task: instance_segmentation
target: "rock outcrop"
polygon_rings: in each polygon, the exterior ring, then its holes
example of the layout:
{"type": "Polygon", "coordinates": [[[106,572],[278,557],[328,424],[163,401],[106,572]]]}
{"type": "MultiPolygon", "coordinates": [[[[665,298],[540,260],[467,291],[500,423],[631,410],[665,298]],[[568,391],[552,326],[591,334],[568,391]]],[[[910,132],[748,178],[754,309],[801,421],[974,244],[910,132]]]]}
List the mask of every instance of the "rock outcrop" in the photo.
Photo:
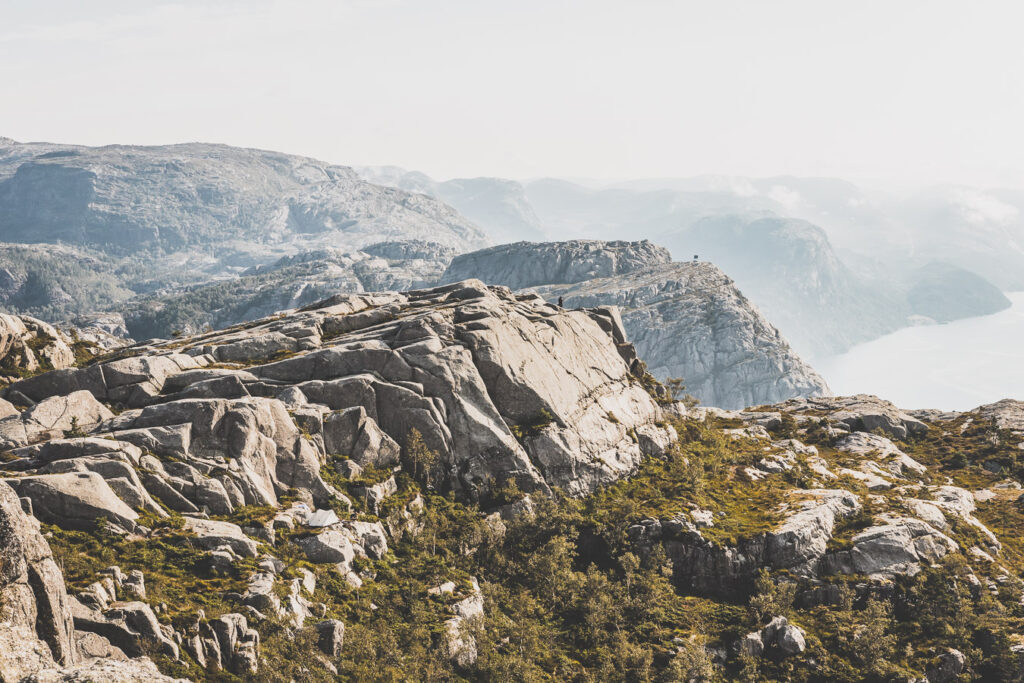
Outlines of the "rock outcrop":
{"type": "MultiPolygon", "coordinates": [[[[364,465],[392,463],[417,431],[428,448],[440,454],[434,473],[442,484],[477,499],[495,485],[514,482],[525,492],[559,486],[577,495],[629,473],[646,453],[666,447],[673,434],[656,425],[661,410],[642,387],[633,353],[613,309],[563,311],[531,295],[519,296],[471,281],[436,289],[379,295],[341,295],[295,314],[188,340],[130,347],[118,359],[17,382],[6,391],[41,403],[9,421],[21,420],[58,396],[82,394],[129,408],[96,427],[94,419],[78,421],[79,426],[167,457],[188,458],[188,465],[156,462],[142,478],[149,494],[174,509],[273,503],[284,490],[298,487],[313,502],[323,503],[336,495],[316,474],[330,446],[364,465]],[[306,439],[278,396],[302,404],[303,429],[318,438],[306,439]],[[219,485],[207,483],[221,456],[241,466],[221,476],[219,485]],[[244,367],[203,369],[227,361],[244,367]]],[[[36,433],[21,436],[20,446],[38,439],[36,433]]]]}
{"type": "MultiPolygon", "coordinates": [[[[365,564],[386,558],[390,541],[418,531],[419,496],[396,508],[390,500],[399,493],[397,472],[486,505],[498,489],[548,494],[554,486],[579,496],[632,473],[645,455],[663,455],[675,438],[613,308],[567,311],[530,296],[470,280],[434,289],[373,295],[339,295],[299,311],[203,336],[128,346],[85,367],[68,367],[18,381],[3,390],[23,408],[8,403],[0,428],[6,449],[0,504],[4,621],[0,641],[20,643],[0,664],[5,677],[37,676],[34,680],[75,680],[108,671],[111,680],[142,680],[153,666],[141,657],[148,651],[245,677],[258,672],[260,635],[249,623],[275,616],[297,629],[326,610],[313,600],[317,577],[305,567],[286,580],[283,563],[267,553],[283,528],[308,562],[331,567],[353,588],[374,577],[365,564]],[[144,539],[162,536],[144,524],[173,524],[189,547],[202,555],[195,567],[218,577],[258,562],[236,599],[240,610],[176,629],[160,621],[161,606],[148,604],[145,574],[112,568],[72,598],[31,515],[62,530],[144,539]],[[225,519],[237,511],[270,509],[274,519],[236,524],[225,519]],[[364,470],[379,478],[349,484],[351,500],[324,477],[359,477],[364,470]],[[387,523],[346,516],[354,501],[387,523]],[[82,652],[101,659],[79,664],[82,652]]],[[[468,594],[452,604],[443,644],[455,665],[469,668],[477,659],[476,643],[468,629],[483,616],[483,597],[475,578],[468,594]]],[[[317,625],[319,650],[335,658],[343,644],[344,623],[328,619],[317,625]]]]}
{"type": "Polygon", "coordinates": [[[704,403],[729,409],[771,403],[797,396],[828,395],[826,382],[799,357],[777,331],[747,300],[724,273],[710,263],[672,263],[667,251],[648,242],[575,241],[543,244],[520,243],[501,246],[455,257],[445,273],[444,280],[470,275],[515,289],[530,288],[550,302],[562,301],[569,308],[613,305],[620,308],[624,330],[653,375],[661,380],[682,377],[688,392],[704,403]]]}
{"type": "Polygon", "coordinates": [[[803,399],[793,399],[778,405],[779,410],[792,413],[807,412],[812,411],[826,416],[839,427],[848,431],[872,432],[878,430],[896,438],[905,439],[909,436],[919,436],[927,431],[927,425],[907,412],[902,411],[890,402],[871,395],[863,394],[845,397],[830,397],[803,399]]]}
{"type": "Polygon", "coordinates": [[[625,330],[652,374],[660,380],[683,377],[687,391],[706,404],[731,409],[776,402],[791,397],[829,395],[827,382],[797,355],[778,331],[749,302],[722,271],[710,263],[671,263],[616,277],[586,281],[572,285],[539,287],[535,290],[551,302],[562,298],[566,307],[613,305],[620,307],[625,330]]]}
{"type": "MultiPolygon", "coordinates": [[[[76,664],[78,656],[69,601],[61,572],[52,557],[49,546],[40,533],[38,524],[24,512],[16,494],[7,484],[0,482],[0,604],[3,616],[2,629],[21,629],[21,633],[29,637],[29,643],[40,641],[45,647],[31,646],[39,652],[42,659],[65,665],[76,664]]],[[[0,670],[21,664],[7,660],[7,652],[0,647],[0,670]]]]}
{"type": "Polygon", "coordinates": [[[75,361],[75,356],[70,346],[71,341],[61,332],[49,324],[31,317],[0,314],[0,379],[10,380],[26,373],[71,367],[75,361]]]}
{"type": "Polygon", "coordinates": [[[456,256],[446,270],[441,280],[441,284],[472,278],[478,278],[489,284],[503,285],[515,290],[543,285],[576,283],[597,278],[606,278],[642,270],[655,265],[663,265],[671,262],[669,251],[648,241],[635,242],[619,241],[574,240],[554,243],[521,242],[506,244],[456,256]]]}
{"type": "Polygon", "coordinates": [[[736,546],[725,546],[704,539],[698,527],[683,513],[669,518],[644,520],[628,529],[629,536],[638,547],[646,551],[659,542],[671,560],[676,581],[688,587],[702,591],[733,588],[748,582],[761,568],[784,569],[801,576],[816,576],[819,570],[819,562],[826,554],[827,546],[837,522],[858,513],[862,507],[859,497],[847,490],[796,490],[794,503],[787,517],[772,531],[745,540],[736,546]]]}

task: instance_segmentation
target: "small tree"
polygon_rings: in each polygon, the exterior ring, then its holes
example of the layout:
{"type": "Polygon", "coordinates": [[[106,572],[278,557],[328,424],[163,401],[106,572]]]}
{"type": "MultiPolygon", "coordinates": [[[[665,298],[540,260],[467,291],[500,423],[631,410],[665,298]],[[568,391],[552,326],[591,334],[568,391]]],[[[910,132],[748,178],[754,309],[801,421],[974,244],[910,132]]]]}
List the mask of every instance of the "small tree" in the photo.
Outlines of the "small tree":
{"type": "Polygon", "coordinates": [[[677,378],[667,378],[662,384],[668,389],[672,402],[682,402],[688,408],[694,408],[700,403],[699,399],[687,393],[685,383],[683,378],[675,377],[677,378]]]}
{"type": "Polygon", "coordinates": [[[680,377],[673,378],[667,378],[663,383],[668,390],[673,401],[678,401],[683,399],[686,389],[684,379],[680,377]]]}
{"type": "Polygon", "coordinates": [[[885,675],[889,668],[889,661],[895,653],[896,638],[890,632],[892,617],[891,607],[888,602],[883,600],[869,599],[864,609],[858,616],[861,623],[855,627],[849,641],[853,656],[861,665],[866,673],[881,676],[885,675]]]}
{"type": "Polygon", "coordinates": [[[666,672],[665,680],[671,683],[689,683],[694,682],[701,683],[714,680],[716,672],[711,656],[705,646],[705,637],[695,635],[684,641],[679,647],[666,672]]]}
{"type": "Polygon", "coordinates": [[[406,457],[414,478],[425,483],[428,488],[431,484],[430,479],[432,469],[438,459],[438,454],[426,445],[419,430],[412,428],[409,433],[406,445],[406,457]]]}
{"type": "Polygon", "coordinates": [[[759,624],[776,616],[788,616],[792,608],[796,595],[796,584],[788,581],[775,582],[767,570],[761,569],[755,582],[755,593],[751,598],[749,604],[752,616],[759,624]]]}
{"type": "Polygon", "coordinates": [[[72,417],[70,424],[70,429],[64,430],[63,434],[64,438],[77,438],[86,437],[87,433],[80,425],[77,417],[72,417]]]}

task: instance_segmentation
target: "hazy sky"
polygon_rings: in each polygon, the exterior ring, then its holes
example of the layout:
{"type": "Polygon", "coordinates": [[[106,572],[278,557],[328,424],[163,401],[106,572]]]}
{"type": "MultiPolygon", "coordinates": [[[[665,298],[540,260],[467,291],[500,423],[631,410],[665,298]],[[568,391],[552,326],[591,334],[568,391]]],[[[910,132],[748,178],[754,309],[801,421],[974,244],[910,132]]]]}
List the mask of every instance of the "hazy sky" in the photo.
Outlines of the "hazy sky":
{"type": "Polygon", "coordinates": [[[626,177],[684,176],[707,173],[749,175],[791,174],[881,178],[908,181],[1024,185],[1024,47],[1021,2],[702,0],[698,2],[521,0],[291,1],[0,0],[0,134],[22,140],[47,140],[90,144],[213,141],[301,153],[344,164],[396,164],[425,171],[439,178],[464,175],[626,177]]]}

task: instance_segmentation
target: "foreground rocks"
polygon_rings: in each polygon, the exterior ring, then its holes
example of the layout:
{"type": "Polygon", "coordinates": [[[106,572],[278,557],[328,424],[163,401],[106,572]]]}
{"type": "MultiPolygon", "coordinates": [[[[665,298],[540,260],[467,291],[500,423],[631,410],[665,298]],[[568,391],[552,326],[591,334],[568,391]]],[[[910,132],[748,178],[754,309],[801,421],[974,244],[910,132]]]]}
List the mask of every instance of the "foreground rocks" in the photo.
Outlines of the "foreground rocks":
{"type": "MultiPolygon", "coordinates": [[[[319,652],[336,658],[344,641],[344,622],[324,618],[326,607],[314,599],[317,575],[304,568],[288,579],[272,550],[280,532],[288,533],[307,562],[337,572],[353,589],[374,578],[365,563],[387,557],[391,541],[418,531],[419,497],[395,507],[396,477],[402,470],[431,487],[485,503],[498,488],[546,495],[556,486],[580,496],[633,472],[645,455],[662,455],[675,439],[613,308],[564,311],[537,298],[469,281],[431,290],[379,295],[340,295],[297,313],[195,338],[130,346],[83,368],[69,367],[15,382],[2,392],[14,401],[0,421],[4,449],[2,493],[5,621],[0,636],[19,646],[2,660],[6,677],[81,681],[101,674],[113,680],[145,680],[153,670],[147,652],[244,677],[259,672],[260,635],[252,626],[274,618],[299,631],[315,617],[319,652]],[[234,612],[174,627],[162,621],[163,606],[148,603],[145,573],[112,567],[75,597],[70,595],[31,514],[63,530],[106,533],[142,542],[167,536],[146,526],[168,524],[203,557],[196,568],[221,577],[253,563],[234,612]],[[226,519],[242,509],[271,510],[274,518],[237,524],[226,519]],[[384,521],[357,520],[347,512],[355,505],[384,521]],[[348,498],[335,484],[352,479],[348,498]]],[[[460,667],[472,666],[478,654],[470,631],[483,617],[484,597],[475,579],[468,590],[453,600],[443,642],[448,657],[460,667]]]]}
{"type": "MultiPolygon", "coordinates": [[[[579,495],[630,472],[644,454],[666,447],[672,432],[658,425],[660,409],[639,383],[640,369],[613,310],[562,311],[531,295],[517,296],[470,281],[432,290],[369,296],[341,295],[295,315],[180,342],[131,347],[120,358],[81,369],[69,369],[18,382],[6,391],[36,402],[79,392],[129,408],[88,431],[144,448],[161,457],[187,458],[187,464],[151,463],[144,481],[148,493],[177,511],[274,502],[287,487],[303,490],[318,505],[337,496],[316,474],[328,454],[352,456],[359,465],[395,463],[397,451],[418,431],[426,447],[442,455],[432,473],[439,483],[477,499],[491,486],[512,482],[526,492],[558,486],[579,495]],[[221,475],[220,486],[207,482],[219,456],[241,465],[221,475]],[[314,438],[304,438],[285,405],[300,406],[302,429],[314,438]],[[203,369],[227,362],[245,366],[203,369]]],[[[39,434],[25,432],[18,443],[37,441],[39,434]]]]}
{"type": "MultiPolygon", "coordinates": [[[[283,672],[300,681],[310,670],[344,677],[373,617],[345,624],[352,607],[391,618],[395,598],[427,601],[435,661],[470,676],[493,654],[479,651],[478,629],[503,610],[502,590],[478,556],[503,551],[502,538],[518,544],[525,524],[561,524],[545,499],[557,489],[580,497],[619,481],[576,510],[594,506],[635,556],[620,563],[670,577],[676,589],[711,600],[728,593],[730,604],[767,580],[786,595],[716,644],[729,667],[739,653],[763,665],[807,663],[821,645],[810,615],[792,606],[836,604],[843,585],[860,601],[888,593],[953,556],[970,592],[997,595],[1020,587],[991,512],[1011,513],[1020,484],[993,474],[1016,454],[1012,404],[954,416],[911,414],[873,396],[799,398],[750,410],[692,409],[675,402],[644,372],[615,307],[565,310],[534,295],[468,281],[400,294],[340,295],[295,313],[204,335],[128,346],[85,367],[56,370],[10,384],[0,479],[0,601],[0,673],[15,680],[85,680],[102,674],[113,680],[154,680],[150,655],[166,670],[246,679],[283,672]],[[965,443],[984,442],[992,460],[965,480],[940,449],[922,450],[921,444],[950,443],[966,432],[965,443]],[[460,567],[425,580],[402,574],[409,561],[431,563],[439,536],[460,567]],[[120,567],[83,563],[69,546],[131,548],[120,567]],[[73,578],[71,596],[39,526],[41,521],[73,578]],[[203,600],[167,589],[180,575],[203,600]],[[303,661],[282,661],[292,642],[303,646],[303,661]],[[636,485],[634,499],[614,499],[636,485]],[[680,444],[671,422],[687,436],[680,444]]],[[[596,532],[576,557],[608,555],[596,532]]],[[[936,677],[958,669],[952,653],[933,665],[936,677]]],[[[532,553],[530,570],[547,576],[546,557],[532,553]]],[[[568,540],[560,561],[571,562],[573,542],[568,540]]]]}
{"type": "MultiPolygon", "coordinates": [[[[772,509],[751,515],[760,520],[774,519],[767,531],[749,534],[729,543],[711,539],[718,515],[738,514],[700,510],[692,505],[689,511],[643,520],[627,529],[631,541],[645,555],[660,545],[670,559],[676,584],[701,593],[740,590],[761,570],[782,571],[792,580],[821,583],[837,576],[852,576],[883,584],[904,576],[913,576],[954,554],[964,554],[977,561],[999,565],[1002,543],[976,515],[978,505],[1005,495],[994,490],[972,491],[942,482],[932,469],[906,454],[897,443],[912,442],[928,433],[928,424],[886,401],[870,395],[849,396],[796,399],[750,411],[697,410],[693,413],[702,421],[727,420],[744,426],[721,430],[731,441],[761,453],[759,463],[743,470],[744,479],[757,483],[806,476],[812,488],[789,487],[772,509]],[[774,439],[769,430],[782,429],[784,418],[796,426],[796,437],[819,439],[819,446],[806,445],[796,438],[774,439]]],[[[984,406],[971,413],[975,417],[941,416],[970,426],[972,420],[990,420],[998,427],[998,416],[1015,414],[1016,406],[1005,402],[996,408],[984,406]]],[[[1007,481],[1002,489],[1015,496],[1018,484],[1007,481]]]]}

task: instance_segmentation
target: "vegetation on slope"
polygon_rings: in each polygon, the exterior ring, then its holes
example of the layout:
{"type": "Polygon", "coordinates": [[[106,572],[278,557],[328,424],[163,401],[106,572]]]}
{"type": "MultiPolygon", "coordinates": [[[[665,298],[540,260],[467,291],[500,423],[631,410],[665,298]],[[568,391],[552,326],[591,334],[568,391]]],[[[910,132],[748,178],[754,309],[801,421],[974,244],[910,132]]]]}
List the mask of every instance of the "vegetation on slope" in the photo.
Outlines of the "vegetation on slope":
{"type": "MultiPolygon", "coordinates": [[[[693,680],[804,681],[885,681],[920,676],[948,646],[965,653],[969,668],[964,680],[1012,680],[1018,667],[1009,650],[1014,634],[1024,632],[1024,614],[1016,581],[993,579],[992,588],[977,587],[964,555],[956,554],[917,575],[882,584],[859,577],[832,577],[836,590],[826,603],[806,608],[807,582],[764,571],[750,586],[710,596],[687,592],[674,582],[671,564],[662,549],[640,555],[626,536],[628,525],[653,516],[667,516],[695,504],[716,512],[716,527],[704,530],[711,541],[730,545],[772,529],[789,491],[807,483],[803,465],[775,480],[751,481],[738,473],[763,455],[757,441],[727,439],[719,424],[679,421],[680,442],[665,459],[648,459],[635,476],[583,499],[535,499],[535,511],[506,522],[422,486],[407,474],[398,475],[401,502],[421,494],[425,503],[418,533],[401,535],[381,561],[359,560],[365,584],[354,589],[332,568],[308,564],[293,541],[309,531],[279,532],[277,546],[266,549],[287,563],[286,575],[303,566],[319,574],[315,599],[327,605],[327,616],[341,619],[348,628],[337,674],[342,680],[379,681],[682,681],[693,680]],[[471,627],[479,650],[476,663],[462,670],[451,663],[443,646],[450,601],[468,593],[470,577],[478,577],[485,597],[485,620],[471,627]],[[807,633],[807,651],[799,658],[736,656],[735,642],[774,616],[785,616],[807,633]],[[428,590],[449,580],[456,584],[455,597],[429,595],[428,590]]],[[[232,576],[209,576],[184,535],[169,522],[154,540],[115,540],[98,530],[90,534],[50,529],[52,544],[72,586],[84,586],[109,564],[145,571],[153,602],[166,601],[172,621],[186,622],[201,607],[208,615],[239,608],[230,596],[249,567],[232,576]]],[[[960,433],[950,425],[935,426],[917,442],[900,444],[920,460],[965,484],[992,485],[1001,477],[980,465],[1010,455],[1010,445],[993,446],[991,425],[977,425],[960,433]]],[[[337,680],[322,659],[315,656],[310,628],[296,632],[270,618],[257,625],[262,634],[260,681],[337,680]]],[[[1024,548],[1019,547],[1024,518],[1021,507],[1006,497],[980,506],[979,516],[1007,541],[1007,551],[1001,559],[1017,576],[1024,567],[1024,548]]],[[[202,672],[185,657],[182,664],[160,660],[168,672],[208,680],[231,680],[229,673],[202,672]]],[[[836,528],[838,544],[871,521],[863,514],[836,528]]],[[[811,430],[827,460],[841,456],[828,448],[826,436],[811,430]]],[[[776,436],[793,428],[785,421],[776,436]]],[[[377,518],[356,510],[362,520],[377,518]]]]}

